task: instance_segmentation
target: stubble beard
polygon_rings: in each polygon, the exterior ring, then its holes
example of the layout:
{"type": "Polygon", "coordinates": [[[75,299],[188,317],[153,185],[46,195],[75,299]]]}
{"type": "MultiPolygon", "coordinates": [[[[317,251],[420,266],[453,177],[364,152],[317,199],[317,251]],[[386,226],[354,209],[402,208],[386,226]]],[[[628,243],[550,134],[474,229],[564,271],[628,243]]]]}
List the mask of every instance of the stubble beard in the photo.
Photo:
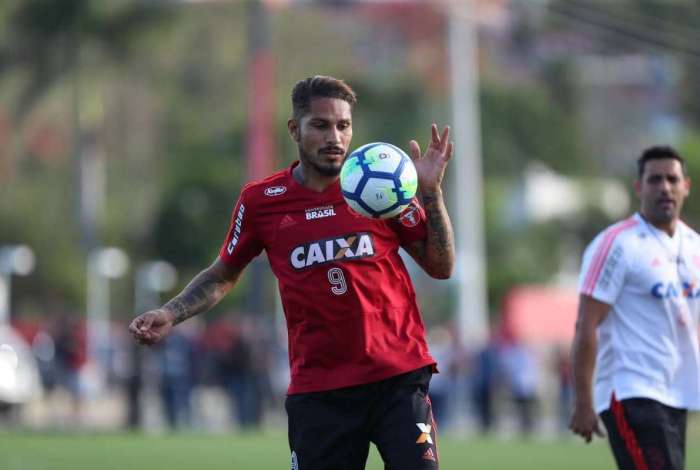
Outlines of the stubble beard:
{"type": "Polygon", "coordinates": [[[651,207],[646,212],[645,217],[648,221],[654,225],[664,225],[669,224],[676,220],[680,219],[679,209],[675,207],[670,210],[666,210],[659,207],[651,207]]]}
{"type": "Polygon", "coordinates": [[[301,162],[307,167],[311,168],[320,175],[326,177],[336,177],[340,174],[342,166],[335,166],[323,165],[316,161],[299,145],[298,151],[301,162]]]}

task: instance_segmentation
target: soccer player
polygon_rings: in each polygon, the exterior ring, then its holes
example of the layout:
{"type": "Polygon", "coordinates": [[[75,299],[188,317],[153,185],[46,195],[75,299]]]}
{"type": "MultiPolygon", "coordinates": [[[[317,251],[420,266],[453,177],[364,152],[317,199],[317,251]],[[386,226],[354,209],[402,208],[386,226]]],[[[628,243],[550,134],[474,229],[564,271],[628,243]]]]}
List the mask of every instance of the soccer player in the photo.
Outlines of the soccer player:
{"type": "Polygon", "coordinates": [[[454,264],[453,233],[440,189],[445,169],[453,151],[447,126],[441,133],[433,123],[430,142],[423,154],[417,142],[410,141],[410,153],[418,173],[419,198],[395,219],[382,220],[366,218],[351,211],[340,192],[339,174],[352,138],[352,112],[357,96],[345,82],[331,77],[315,76],[298,82],[292,92],[293,115],[288,122],[288,131],[298,148],[299,160],[284,170],[244,186],[233,211],[231,225],[215,262],[195,277],[177,296],[158,309],[141,314],[130,324],[130,331],[139,342],[152,345],[166,336],[173,326],[214,306],[234,285],[250,260],[265,250],[279,287],[287,323],[291,380],[285,405],[288,416],[292,469],[364,469],[371,441],[376,445],[388,469],[438,469],[435,427],[427,388],[436,363],[428,351],[424,328],[411,281],[398,250],[403,247],[430,276],[442,279],[450,277],[454,264]]]}
{"type": "Polygon", "coordinates": [[[574,406],[570,424],[571,430],[589,442],[594,434],[603,435],[597,419],[599,413],[607,429],[612,451],[620,469],[683,469],[684,463],[687,410],[700,408],[700,354],[698,346],[698,320],[700,308],[700,236],[680,220],[681,210],[690,188],[683,158],[671,147],[653,147],[644,151],[638,160],[638,179],[635,183],[635,190],[640,201],[640,211],[631,217],[608,228],[596,237],[585,252],[580,280],[580,302],[573,350],[574,406]]]}

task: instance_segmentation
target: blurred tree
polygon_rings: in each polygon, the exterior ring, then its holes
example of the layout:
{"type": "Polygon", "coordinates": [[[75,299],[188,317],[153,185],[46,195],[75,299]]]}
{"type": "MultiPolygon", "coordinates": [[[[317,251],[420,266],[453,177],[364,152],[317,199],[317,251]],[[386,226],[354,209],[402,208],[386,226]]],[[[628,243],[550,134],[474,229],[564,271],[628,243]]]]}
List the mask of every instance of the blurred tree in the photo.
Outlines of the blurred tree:
{"type": "Polygon", "coordinates": [[[554,101],[548,91],[541,86],[523,85],[516,87],[505,87],[492,82],[487,82],[482,85],[481,96],[481,113],[484,171],[486,176],[518,178],[522,173],[527,163],[532,160],[542,161],[552,168],[564,174],[581,173],[585,168],[586,162],[582,155],[580,140],[574,115],[569,114],[554,101]]]}
{"type": "Polygon", "coordinates": [[[47,0],[7,0],[0,14],[3,25],[0,29],[0,76],[9,76],[3,72],[11,69],[23,70],[25,77],[24,84],[15,104],[13,115],[16,122],[21,123],[39,99],[56,83],[61,81],[66,74],[70,73],[79,61],[79,48],[84,44],[98,44],[111,59],[124,61],[136,40],[136,36],[152,27],[154,23],[167,19],[169,9],[161,3],[135,1],[107,2],[91,0],[63,0],[59,2],[47,0]]]}
{"type": "Polygon", "coordinates": [[[0,201],[0,221],[17,229],[15,234],[3,233],[3,241],[20,241],[30,244],[36,251],[39,263],[30,298],[36,298],[36,292],[55,292],[75,309],[82,304],[84,279],[84,256],[77,241],[81,240],[75,194],[77,170],[66,163],[83,154],[86,142],[95,142],[103,148],[105,131],[102,121],[105,103],[109,102],[110,65],[125,62],[138,44],[142,34],[169,17],[167,5],[134,1],[110,2],[71,0],[56,2],[42,0],[8,1],[0,5],[0,90],[4,104],[0,111],[8,131],[0,162],[3,196],[0,201]]]}
{"type": "Polygon", "coordinates": [[[659,0],[622,0],[614,2],[599,0],[557,0],[550,3],[549,9],[553,14],[550,19],[553,28],[578,32],[589,43],[589,48],[601,51],[608,55],[630,53],[668,54],[679,58],[683,64],[683,74],[681,95],[681,108],[687,116],[693,120],[695,125],[700,124],[700,101],[696,99],[700,91],[700,31],[696,28],[700,21],[700,4],[694,0],[675,0],[671,2],[659,0]]]}

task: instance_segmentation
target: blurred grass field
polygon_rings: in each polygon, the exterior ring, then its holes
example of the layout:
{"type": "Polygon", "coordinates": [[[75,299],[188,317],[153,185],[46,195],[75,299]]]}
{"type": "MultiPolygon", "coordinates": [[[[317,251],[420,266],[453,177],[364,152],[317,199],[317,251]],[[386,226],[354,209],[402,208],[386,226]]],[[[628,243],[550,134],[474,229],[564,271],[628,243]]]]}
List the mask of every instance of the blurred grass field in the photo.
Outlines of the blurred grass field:
{"type": "MultiPolygon", "coordinates": [[[[183,434],[159,436],[132,434],[12,433],[8,432],[0,433],[0,470],[226,470],[249,469],[263,470],[289,468],[289,454],[284,433],[276,431],[271,433],[224,435],[183,434]]],[[[541,441],[535,440],[472,439],[440,438],[441,469],[480,469],[491,470],[565,469],[569,470],[614,469],[614,464],[606,443],[603,439],[588,445],[568,436],[562,436],[561,440],[541,441]]],[[[696,418],[689,429],[688,443],[687,470],[700,469],[700,451],[694,444],[700,437],[700,424],[696,418]]],[[[372,448],[367,470],[379,470],[383,468],[376,450],[372,448]]]]}

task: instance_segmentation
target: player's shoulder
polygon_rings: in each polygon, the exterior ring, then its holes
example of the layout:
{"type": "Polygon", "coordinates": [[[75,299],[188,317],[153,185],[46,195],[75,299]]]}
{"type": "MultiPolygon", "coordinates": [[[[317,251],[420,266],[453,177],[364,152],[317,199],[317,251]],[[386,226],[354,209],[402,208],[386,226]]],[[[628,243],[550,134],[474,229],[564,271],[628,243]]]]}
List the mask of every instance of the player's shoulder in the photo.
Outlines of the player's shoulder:
{"type": "Polygon", "coordinates": [[[635,214],[625,219],[620,220],[608,226],[597,235],[592,242],[590,246],[596,246],[625,245],[634,244],[639,237],[641,225],[639,216],[635,214]]]}
{"type": "Polygon", "coordinates": [[[283,195],[288,191],[291,175],[290,168],[285,168],[274,173],[262,179],[250,181],[244,185],[241,191],[241,196],[250,203],[258,202],[262,202],[270,198],[275,198],[283,195]]]}
{"type": "Polygon", "coordinates": [[[684,220],[681,220],[680,222],[683,228],[683,234],[684,238],[695,244],[700,245],[700,234],[684,220]]]}

